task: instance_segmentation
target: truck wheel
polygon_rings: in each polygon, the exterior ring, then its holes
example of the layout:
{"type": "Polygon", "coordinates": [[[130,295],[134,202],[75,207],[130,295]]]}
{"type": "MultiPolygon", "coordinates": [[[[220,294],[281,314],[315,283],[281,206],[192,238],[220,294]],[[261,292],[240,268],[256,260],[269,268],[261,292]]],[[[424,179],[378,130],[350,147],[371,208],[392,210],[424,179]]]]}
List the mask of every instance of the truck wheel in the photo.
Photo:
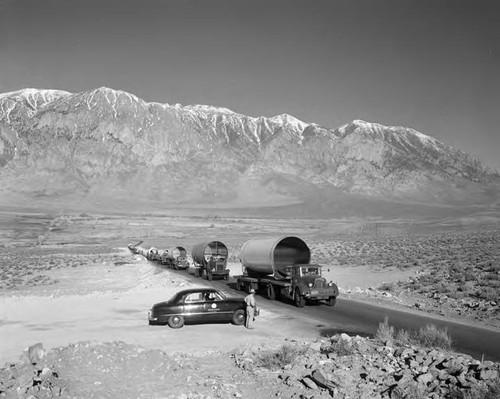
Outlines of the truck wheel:
{"type": "Polygon", "coordinates": [[[195,277],[199,277],[200,276],[199,273],[199,269],[197,268],[195,268],[194,273],[195,277]]]}
{"type": "Polygon", "coordinates": [[[336,297],[329,297],[329,299],[327,301],[327,305],[331,307],[335,306],[336,302],[336,297]]]}
{"type": "Polygon", "coordinates": [[[305,306],[305,298],[300,294],[300,290],[297,288],[296,287],[294,301],[296,306],[300,308],[301,308],[305,306]]]}
{"type": "Polygon", "coordinates": [[[237,325],[243,325],[245,321],[245,311],[242,309],[237,309],[234,313],[232,319],[232,324],[237,325]]]}
{"type": "Polygon", "coordinates": [[[267,283],[267,298],[270,300],[275,300],[276,297],[275,292],[273,285],[269,283],[268,285],[267,283]]]}
{"type": "Polygon", "coordinates": [[[168,326],[175,329],[180,328],[184,325],[184,317],[182,316],[172,316],[168,318],[167,321],[168,326]]]}
{"type": "Polygon", "coordinates": [[[207,277],[207,279],[211,281],[213,278],[213,274],[210,272],[208,272],[207,277]]]}
{"type": "Polygon", "coordinates": [[[207,272],[204,268],[202,271],[202,278],[206,280],[208,276],[207,277],[207,272]]]}
{"type": "Polygon", "coordinates": [[[239,291],[243,291],[243,286],[241,282],[239,281],[241,280],[237,280],[236,285],[236,289],[239,291]]]}

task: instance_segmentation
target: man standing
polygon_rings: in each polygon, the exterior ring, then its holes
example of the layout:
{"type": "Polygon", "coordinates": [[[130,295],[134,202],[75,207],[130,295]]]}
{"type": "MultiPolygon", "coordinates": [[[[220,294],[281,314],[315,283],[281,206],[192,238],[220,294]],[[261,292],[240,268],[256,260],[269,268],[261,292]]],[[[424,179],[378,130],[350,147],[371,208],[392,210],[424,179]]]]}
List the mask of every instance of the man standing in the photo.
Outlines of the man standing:
{"type": "Polygon", "coordinates": [[[254,319],[255,315],[256,303],[254,295],[255,291],[252,287],[249,292],[249,295],[245,297],[246,309],[246,314],[245,327],[248,329],[253,329],[254,327],[252,326],[254,319]]]}

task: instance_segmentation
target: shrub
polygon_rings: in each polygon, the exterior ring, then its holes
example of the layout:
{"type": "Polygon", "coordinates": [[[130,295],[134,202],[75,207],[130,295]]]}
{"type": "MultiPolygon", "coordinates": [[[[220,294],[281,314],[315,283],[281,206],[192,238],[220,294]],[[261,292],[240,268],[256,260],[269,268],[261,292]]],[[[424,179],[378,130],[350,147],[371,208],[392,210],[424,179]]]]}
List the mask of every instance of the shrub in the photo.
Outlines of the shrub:
{"type": "Polygon", "coordinates": [[[304,347],[298,347],[285,344],[275,350],[269,350],[259,354],[257,358],[257,365],[261,367],[266,368],[270,370],[275,370],[280,369],[289,364],[292,364],[296,358],[303,355],[308,349],[304,347]]]}
{"type": "Polygon", "coordinates": [[[493,288],[489,287],[485,287],[482,289],[477,291],[477,296],[480,298],[490,301],[498,301],[499,297],[499,295],[498,291],[493,288]]]}
{"type": "Polygon", "coordinates": [[[446,329],[439,330],[434,324],[427,324],[424,328],[420,328],[418,332],[412,337],[415,342],[420,345],[426,347],[433,348],[437,348],[447,350],[451,349],[452,343],[452,338],[448,333],[446,329]]]}
{"type": "Polygon", "coordinates": [[[458,389],[458,388],[451,390],[447,396],[447,399],[496,399],[500,398],[500,380],[498,377],[493,383],[493,384],[486,387],[480,387],[476,386],[469,390],[458,389]]]}
{"type": "Polygon", "coordinates": [[[379,290],[384,291],[392,292],[395,291],[396,287],[396,284],[394,283],[390,283],[384,282],[379,286],[379,290]]]}
{"type": "Polygon", "coordinates": [[[403,329],[399,330],[396,336],[396,341],[398,345],[404,346],[413,344],[412,337],[411,339],[411,334],[407,331],[403,329]]]}
{"type": "Polygon", "coordinates": [[[389,326],[388,317],[386,316],[383,321],[384,322],[380,322],[375,336],[377,340],[384,344],[389,343],[390,345],[393,341],[394,337],[394,327],[390,325],[389,326]]]}
{"type": "Polygon", "coordinates": [[[347,356],[352,354],[356,351],[351,341],[340,339],[339,340],[331,344],[331,346],[325,351],[328,353],[335,353],[340,356],[347,356]]]}

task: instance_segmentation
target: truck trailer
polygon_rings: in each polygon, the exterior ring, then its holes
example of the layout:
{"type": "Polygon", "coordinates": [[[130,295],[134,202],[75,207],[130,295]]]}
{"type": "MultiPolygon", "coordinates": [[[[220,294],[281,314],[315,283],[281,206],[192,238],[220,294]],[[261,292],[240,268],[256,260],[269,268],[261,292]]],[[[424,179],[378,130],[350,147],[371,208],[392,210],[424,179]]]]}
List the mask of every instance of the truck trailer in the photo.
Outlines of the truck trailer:
{"type": "Polygon", "coordinates": [[[195,269],[195,276],[199,277],[200,276],[204,279],[211,280],[214,278],[222,278],[227,280],[229,277],[229,269],[227,268],[228,250],[225,244],[219,241],[213,241],[209,242],[206,242],[195,245],[192,250],[192,257],[195,269]]]}
{"type": "Polygon", "coordinates": [[[273,300],[277,298],[292,300],[297,307],[303,307],[307,301],[323,301],[330,306],[334,306],[339,292],[337,285],[332,282],[328,282],[322,276],[322,267],[317,264],[310,264],[311,254],[309,247],[303,240],[297,237],[285,237],[262,239],[253,239],[244,243],[241,248],[240,255],[243,271],[242,275],[236,277],[237,290],[248,291],[253,288],[258,292],[263,292],[268,299],[273,300]]]}

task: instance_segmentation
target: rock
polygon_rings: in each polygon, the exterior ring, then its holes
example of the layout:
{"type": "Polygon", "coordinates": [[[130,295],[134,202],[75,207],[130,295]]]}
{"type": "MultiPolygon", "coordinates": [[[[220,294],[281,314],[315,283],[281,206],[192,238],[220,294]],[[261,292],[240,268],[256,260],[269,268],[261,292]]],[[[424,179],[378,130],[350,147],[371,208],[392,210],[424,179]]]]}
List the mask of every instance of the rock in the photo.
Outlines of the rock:
{"type": "Polygon", "coordinates": [[[319,370],[316,370],[312,372],[311,377],[314,382],[320,387],[331,390],[331,389],[335,388],[335,386],[331,381],[327,380],[324,376],[319,370]]]}
{"type": "Polygon", "coordinates": [[[434,380],[435,377],[430,373],[426,373],[419,375],[417,378],[417,382],[420,384],[427,385],[434,380]]]}
{"type": "Polygon", "coordinates": [[[313,390],[318,389],[318,385],[310,378],[308,377],[304,377],[302,380],[302,381],[306,387],[313,390]]]}
{"type": "Polygon", "coordinates": [[[470,387],[471,385],[472,384],[468,381],[467,380],[464,374],[461,374],[456,377],[458,382],[462,388],[470,387]]]}
{"type": "Polygon", "coordinates": [[[29,360],[31,364],[36,364],[42,360],[45,356],[45,351],[43,347],[42,343],[37,343],[33,345],[31,345],[28,349],[28,354],[29,360]]]}
{"type": "Polygon", "coordinates": [[[489,368],[493,366],[495,364],[491,361],[484,361],[479,364],[478,369],[480,369],[489,368]]]}
{"type": "Polygon", "coordinates": [[[340,339],[347,342],[351,342],[352,338],[347,334],[346,333],[342,333],[340,336],[340,339]]]}
{"type": "Polygon", "coordinates": [[[318,352],[322,351],[321,350],[322,343],[320,342],[314,342],[310,344],[310,348],[318,352]]]}
{"type": "Polygon", "coordinates": [[[443,369],[445,370],[439,370],[437,376],[438,379],[444,381],[445,381],[449,378],[449,374],[448,374],[447,370],[443,369]]]}
{"type": "Polygon", "coordinates": [[[359,352],[363,353],[364,352],[368,351],[369,347],[368,343],[364,340],[358,339],[357,341],[356,339],[355,345],[359,352]]]}
{"type": "Polygon", "coordinates": [[[490,369],[483,369],[480,371],[479,378],[481,380],[493,380],[498,378],[498,371],[490,369]]]}
{"type": "Polygon", "coordinates": [[[408,347],[403,347],[405,348],[399,348],[395,351],[394,356],[404,358],[406,358],[414,355],[414,351],[413,349],[408,347]]]}

